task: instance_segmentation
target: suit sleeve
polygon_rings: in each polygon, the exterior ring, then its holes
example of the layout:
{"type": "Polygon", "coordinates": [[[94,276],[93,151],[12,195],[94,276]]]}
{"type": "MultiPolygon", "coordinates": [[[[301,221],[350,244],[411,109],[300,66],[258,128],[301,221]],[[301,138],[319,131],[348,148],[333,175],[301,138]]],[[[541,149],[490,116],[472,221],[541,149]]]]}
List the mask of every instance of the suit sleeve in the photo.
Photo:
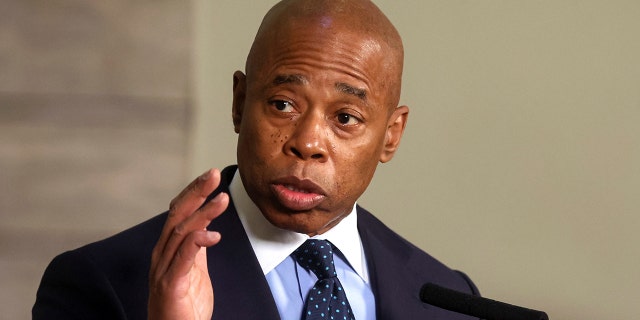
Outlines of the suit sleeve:
{"type": "Polygon", "coordinates": [[[43,276],[38,290],[35,304],[32,310],[32,316],[33,320],[46,319],[126,319],[123,308],[108,279],[90,258],[77,251],[70,251],[57,256],[48,266],[43,276]]]}
{"type": "Polygon", "coordinates": [[[466,282],[470,289],[472,294],[476,296],[481,296],[481,295],[478,288],[477,287],[469,277],[463,272],[456,270],[454,271],[459,274],[466,282]]]}

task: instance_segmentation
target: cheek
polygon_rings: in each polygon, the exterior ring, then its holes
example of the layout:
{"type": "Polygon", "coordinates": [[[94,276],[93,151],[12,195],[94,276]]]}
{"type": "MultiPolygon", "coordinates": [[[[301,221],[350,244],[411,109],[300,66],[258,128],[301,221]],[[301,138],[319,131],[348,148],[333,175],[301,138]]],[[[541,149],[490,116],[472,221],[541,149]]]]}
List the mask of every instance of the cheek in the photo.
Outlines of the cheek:
{"type": "Polygon", "coordinates": [[[269,148],[273,149],[272,153],[277,153],[281,149],[283,144],[289,139],[289,134],[284,132],[280,129],[276,128],[266,128],[265,131],[265,135],[266,137],[268,132],[268,138],[263,143],[269,148]]]}
{"type": "Polygon", "coordinates": [[[283,146],[289,138],[289,134],[281,129],[268,126],[264,126],[262,131],[257,133],[258,135],[255,140],[256,148],[258,152],[257,156],[262,157],[264,161],[273,161],[282,154],[283,146]]]}
{"type": "Polygon", "coordinates": [[[245,147],[246,155],[248,157],[253,157],[259,161],[267,161],[271,159],[281,152],[282,146],[289,137],[289,134],[280,129],[270,125],[267,121],[253,119],[254,121],[248,126],[244,127],[240,134],[242,143],[245,147]]]}
{"type": "Polygon", "coordinates": [[[362,167],[362,169],[376,167],[381,153],[384,140],[384,134],[380,134],[380,131],[376,130],[372,130],[369,133],[364,135],[356,141],[350,141],[346,144],[340,147],[347,161],[362,167]]]}
{"type": "Polygon", "coordinates": [[[364,192],[369,183],[372,178],[378,163],[379,155],[381,151],[378,141],[374,139],[360,144],[348,143],[336,146],[337,153],[334,154],[340,163],[336,163],[336,167],[340,168],[336,175],[340,181],[338,184],[344,189],[352,189],[364,192]]]}

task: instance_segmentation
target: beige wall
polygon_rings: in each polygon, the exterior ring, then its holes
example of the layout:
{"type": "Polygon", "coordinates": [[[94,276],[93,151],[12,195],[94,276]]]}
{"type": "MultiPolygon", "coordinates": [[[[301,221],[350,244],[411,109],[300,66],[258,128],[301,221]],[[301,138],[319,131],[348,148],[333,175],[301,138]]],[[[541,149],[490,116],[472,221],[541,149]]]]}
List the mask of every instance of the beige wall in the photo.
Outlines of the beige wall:
{"type": "MultiPolygon", "coordinates": [[[[381,166],[370,189],[360,202],[405,236],[452,267],[467,271],[487,297],[546,310],[553,319],[635,319],[640,281],[640,217],[640,59],[640,2],[631,1],[454,1],[402,1],[376,1],[403,34],[407,54],[402,102],[411,106],[410,121],[399,153],[392,163],[381,166]]],[[[193,54],[194,123],[191,147],[191,174],[234,162],[235,139],[230,116],[232,71],[243,68],[245,56],[261,17],[274,1],[194,1],[195,43],[193,54]]]]}
{"type": "Polygon", "coordinates": [[[115,233],[149,218],[166,209],[171,198],[180,191],[187,180],[186,167],[189,61],[192,10],[188,2],[176,0],[133,1],[125,0],[95,1],[74,0],[56,1],[0,0],[0,311],[0,319],[29,319],[37,288],[46,266],[55,255],[115,233]]]}

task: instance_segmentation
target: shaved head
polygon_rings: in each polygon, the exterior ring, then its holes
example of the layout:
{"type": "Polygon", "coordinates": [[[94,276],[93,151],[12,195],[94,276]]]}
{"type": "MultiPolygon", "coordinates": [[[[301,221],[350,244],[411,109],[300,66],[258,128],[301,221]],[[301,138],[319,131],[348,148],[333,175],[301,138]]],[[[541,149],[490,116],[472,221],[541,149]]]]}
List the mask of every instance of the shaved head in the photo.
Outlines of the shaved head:
{"type": "Polygon", "coordinates": [[[234,97],[232,111],[234,129],[238,134],[238,169],[248,194],[267,220],[279,228],[309,235],[323,234],[351,212],[356,201],[366,189],[378,164],[390,161],[397,149],[408,117],[408,106],[398,106],[402,76],[403,48],[398,32],[384,15],[372,2],[364,0],[284,0],[273,7],[262,21],[247,59],[245,73],[238,71],[234,74],[234,97]]]}
{"type": "Polygon", "coordinates": [[[360,47],[356,50],[377,50],[384,56],[381,60],[385,71],[383,86],[387,92],[387,102],[392,109],[399,104],[404,52],[401,37],[393,25],[384,14],[373,2],[366,0],[284,0],[275,5],[265,16],[257,33],[246,61],[246,72],[249,81],[259,72],[264,70],[271,48],[287,40],[288,32],[304,30],[320,40],[327,37],[336,38],[347,31],[358,35],[361,40],[360,47]]]}

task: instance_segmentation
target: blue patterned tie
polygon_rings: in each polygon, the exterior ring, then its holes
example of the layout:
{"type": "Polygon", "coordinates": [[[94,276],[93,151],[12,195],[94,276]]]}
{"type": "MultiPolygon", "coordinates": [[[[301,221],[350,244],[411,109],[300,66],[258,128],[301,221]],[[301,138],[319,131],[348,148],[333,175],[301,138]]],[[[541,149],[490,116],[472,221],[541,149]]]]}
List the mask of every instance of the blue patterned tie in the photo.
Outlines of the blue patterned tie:
{"type": "Polygon", "coordinates": [[[317,240],[309,239],[291,254],[295,260],[304,268],[311,271],[317,276],[318,280],[308,294],[306,300],[302,316],[302,320],[330,319],[353,320],[355,319],[344,291],[340,282],[337,277],[334,265],[332,246],[330,242],[326,240],[317,240]]]}

